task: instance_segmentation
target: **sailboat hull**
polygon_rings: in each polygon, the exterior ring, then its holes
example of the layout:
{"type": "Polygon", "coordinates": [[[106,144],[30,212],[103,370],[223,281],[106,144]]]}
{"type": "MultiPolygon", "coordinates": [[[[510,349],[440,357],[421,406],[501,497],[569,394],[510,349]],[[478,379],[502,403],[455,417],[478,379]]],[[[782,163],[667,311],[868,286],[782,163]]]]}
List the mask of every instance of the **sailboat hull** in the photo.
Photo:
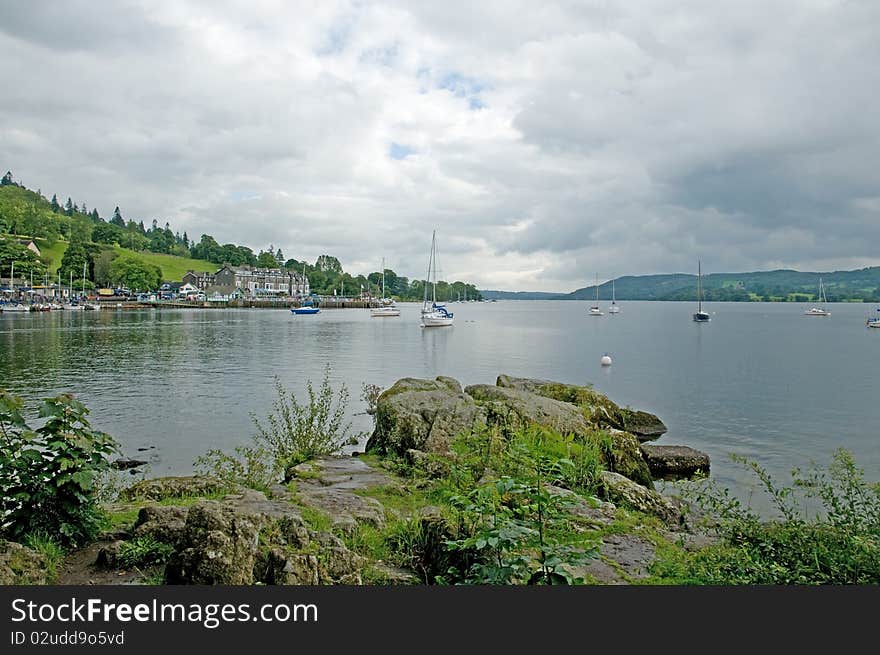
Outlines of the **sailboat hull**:
{"type": "Polygon", "coordinates": [[[610,306],[609,313],[611,314],[615,314],[620,312],[620,308],[618,306],[614,305],[611,308],[610,306]]]}
{"type": "Polygon", "coordinates": [[[395,317],[400,315],[400,311],[393,307],[380,307],[382,308],[371,309],[371,317],[395,317]]]}
{"type": "Polygon", "coordinates": [[[706,312],[702,312],[700,311],[693,314],[693,322],[710,322],[710,315],[706,312]]]}
{"type": "Polygon", "coordinates": [[[453,326],[453,316],[437,316],[430,314],[426,314],[421,316],[421,327],[436,327],[453,326]]]}

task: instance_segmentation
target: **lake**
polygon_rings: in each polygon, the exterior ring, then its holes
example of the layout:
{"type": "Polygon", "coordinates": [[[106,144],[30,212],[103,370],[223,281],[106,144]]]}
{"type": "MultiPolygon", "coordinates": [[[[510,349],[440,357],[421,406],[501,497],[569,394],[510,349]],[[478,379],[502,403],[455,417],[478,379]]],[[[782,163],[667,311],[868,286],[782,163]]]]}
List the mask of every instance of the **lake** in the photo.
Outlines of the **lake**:
{"type": "Polygon", "coordinates": [[[366,430],[372,425],[360,397],[364,382],[387,387],[400,377],[453,376],[465,384],[493,383],[499,373],[592,385],[618,403],[657,414],[670,429],[656,444],[685,444],[711,454],[713,477],[742,498],[752,498],[753,479],[729,459],[730,452],[752,458],[785,482],[792,467],[826,462],[837,447],[850,449],[870,479],[880,479],[880,331],[865,328],[865,318],[876,308],[863,304],[830,304],[831,317],[804,316],[807,305],[791,303],[716,303],[706,305],[713,319],[706,324],[692,322],[692,303],[620,302],[620,315],[587,316],[588,301],[502,301],[491,303],[453,303],[454,327],[420,329],[418,303],[402,303],[399,318],[372,318],[367,310],[325,310],[315,316],[295,316],[286,310],[114,310],[0,315],[0,385],[31,400],[70,390],[89,407],[93,425],[117,437],[126,456],[150,459],[149,475],[188,474],[196,457],[211,448],[227,449],[246,442],[254,432],[250,412],[263,417],[271,408],[275,378],[300,393],[309,379],[318,384],[328,363],[332,383],[348,386],[354,430],[366,430]],[[610,367],[599,366],[605,352],[614,359],[610,367]]]}

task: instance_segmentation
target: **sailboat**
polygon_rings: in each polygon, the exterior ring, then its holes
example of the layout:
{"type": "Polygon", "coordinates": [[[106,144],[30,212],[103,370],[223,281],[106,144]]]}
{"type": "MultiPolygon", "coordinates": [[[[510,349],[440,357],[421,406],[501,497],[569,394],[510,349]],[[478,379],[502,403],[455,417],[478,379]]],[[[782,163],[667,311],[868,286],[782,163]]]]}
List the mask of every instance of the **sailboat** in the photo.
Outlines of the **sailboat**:
{"type": "Polygon", "coordinates": [[[386,297],[385,280],[385,263],[383,257],[382,262],[382,296],[380,301],[382,306],[371,309],[371,317],[395,317],[400,315],[400,310],[396,307],[395,307],[392,299],[386,297]]]}
{"type": "MultiPolygon", "coordinates": [[[[880,313],[878,316],[874,318],[869,317],[866,321],[867,327],[872,328],[880,328],[880,313]]],[[[880,312],[880,308],[878,308],[876,312],[880,312]]]]}
{"type": "Polygon", "coordinates": [[[599,292],[598,273],[596,273],[596,282],[595,286],[596,290],[596,299],[595,304],[590,307],[588,312],[590,316],[602,316],[603,312],[600,310],[599,303],[599,292]]]}
{"type": "Polygon", "coordinates": [[[805,312],[805,315],[814,316],[829,316],[830,312],[824,309],[824,305],[827,301],[825,295],[823,282],[821,276],[819,279],[819,297],[818,299],[820,304],[811,308],[805,312]]]}
{"type": "MultiPolygon", "coordinates": [[[[31,308],[18,301],[11,300],[2,306],[2,312],[29,312],[31,308]]],[[[14,260],[11,265],[10,278],[10,282],[11,292],[14,297],[15,293],[14,272],[14,260]]]]}
{"type": "Polygon", "coordinates": [[[616,306],[614,279],[612,279],[612,298],[611,305],[609,309],[609,314],[615,314],[620,312],[620,308],[617,304],[616,306]]]}
{"type": "Polygon", "coordinates": [[[698,289],[697,293],[698,297],[698,310],[693,315],[693,320],[696,322],[706,322],[710,321],[710,316],[708,312],[703,311],[702,306],[702,294],[701,271],[701,263],[698,259],[698,289]]]}
{"type": "Polygon", "coordinates": [[[446,309],[444,305],[438,305],[436,301],[436,230],[432,234],[431,252],[429,259],[428,269],[425,282],[423,304],[421,314],[421,327],[430,327],[451,326],[453,323],[453,314],[446,309]],[[428,289],[429,283],[432,288],[432,295],[431,302],[428,301],[428,289]]]}

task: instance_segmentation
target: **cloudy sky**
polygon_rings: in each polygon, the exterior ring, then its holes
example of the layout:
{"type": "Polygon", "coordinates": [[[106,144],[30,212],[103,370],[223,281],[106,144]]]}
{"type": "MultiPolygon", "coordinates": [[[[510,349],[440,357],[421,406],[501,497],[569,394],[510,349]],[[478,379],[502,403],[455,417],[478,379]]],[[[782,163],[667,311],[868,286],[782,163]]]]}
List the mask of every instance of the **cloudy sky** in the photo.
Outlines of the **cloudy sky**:
{"type": "Polygon", "coordinates": [[[880,3],[875,0],[810,0],[513,2],[218,1],[64,2],[0,0],[0,166],[31,187],[95,207],[107,217],[118,204],[127,219],[170,221],[174,229],[261,249],[273,244],[291,258],[335,254],[352,273],[378,270],[381,258],[400,274],[421,278],[426,267],[432,229],[437,230],[443,277],[473,281],[484,289],[569,291],[601,279],[630,274],[695,271],[698,256],[707,272],[772,269],[830,270],[880,264],[880,3]]]}

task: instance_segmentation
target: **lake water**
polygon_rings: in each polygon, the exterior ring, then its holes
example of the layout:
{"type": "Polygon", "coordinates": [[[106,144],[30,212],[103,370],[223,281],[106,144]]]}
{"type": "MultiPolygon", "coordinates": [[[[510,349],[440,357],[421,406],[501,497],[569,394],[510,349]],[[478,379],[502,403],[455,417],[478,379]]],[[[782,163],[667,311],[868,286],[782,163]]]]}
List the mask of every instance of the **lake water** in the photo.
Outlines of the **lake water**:
{"type": "Polygon", "coordinates": [[[621,314],[589,317],[585,301],[501,301],[494,303],[454,303],[454,327],[420,329],[418,304],[402,303],[400,318],[371,318],[367,310],[325,310],[315,316],[295,316],[286,310],[113,310],[0,315],[0,386],[33,400],[69,390],[86,403],[94,426],[117,437],[126,456],[150,458],[150,475],[189,473],[194,459],[211,447],[227,449],[247,441],[254,431],[250,413],[265,416],[274,397],[274,375],[291,389],[302,391],[307,380],[320,382],[325,364],[331,364],[331,382],[349,387],[354,430],[368,430],[370,421],[359,398],[363,382],[387,387],[400,377],[453,376],[464,384],[493,383],[499,373],[592,385],[618,403],[658,414],[670,431],[654,443],[689,445],[711,454],[713,477],[745,499],[752,495],[753,479],[729,459],[730,452],[754,459],[784,481],[792,467],[826,462],[838,446],[851,450],[870,479],[880,479],[880,331],[865,328],[865,317],[876,308],[857,304],[832,304],[830,317],[804,317],[805,304],[719,303],[707,307],[713,315],[710,324],[693,323],[691,303],[621,302],[621,314]],[[601,368],[600,357],[610,353],[614,365],[601,368]]]}

